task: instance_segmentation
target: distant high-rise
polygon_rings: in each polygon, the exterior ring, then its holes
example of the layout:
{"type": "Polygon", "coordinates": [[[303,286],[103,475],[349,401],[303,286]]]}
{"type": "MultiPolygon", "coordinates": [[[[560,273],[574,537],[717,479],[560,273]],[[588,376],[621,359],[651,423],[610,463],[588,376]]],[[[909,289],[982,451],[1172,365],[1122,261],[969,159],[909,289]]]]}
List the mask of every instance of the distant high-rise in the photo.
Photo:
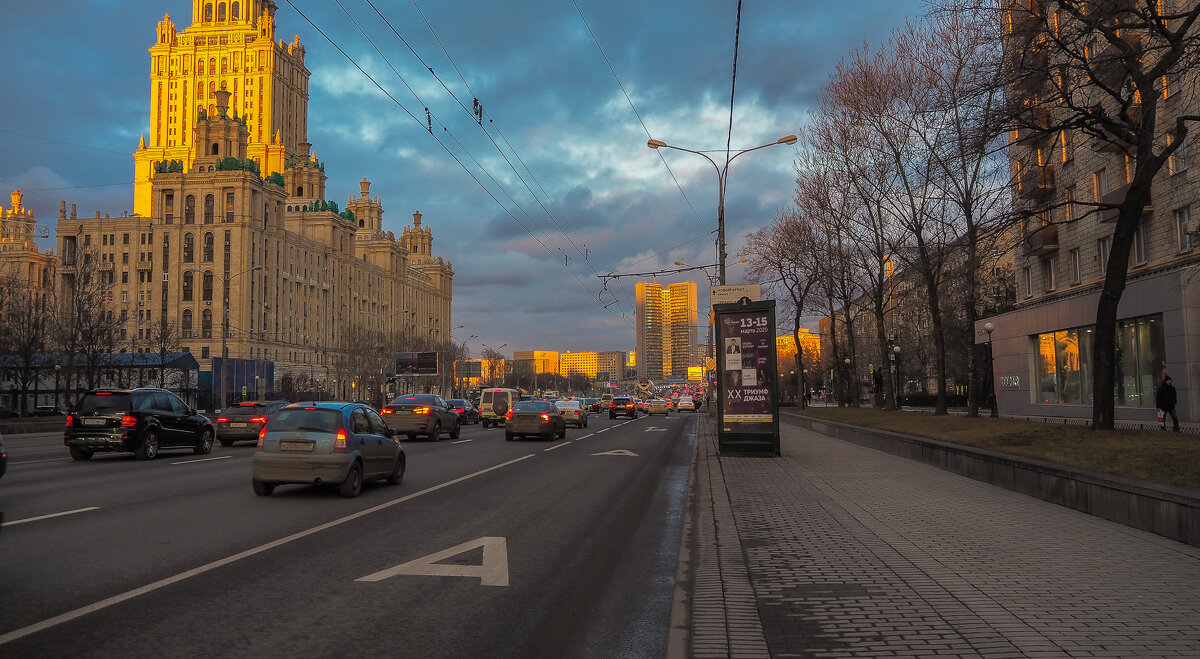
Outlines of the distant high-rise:
{"type": "Polygon", "coordinates": [[[637,357],[637,375],[655,380],[661,380],[667,377],[687,378],[687,368],[693,363],[696,341],[697,313],[697,290],[695,282],[673,283],[665,287],[655,282],[640,282],[636,284],[637,357]]]}

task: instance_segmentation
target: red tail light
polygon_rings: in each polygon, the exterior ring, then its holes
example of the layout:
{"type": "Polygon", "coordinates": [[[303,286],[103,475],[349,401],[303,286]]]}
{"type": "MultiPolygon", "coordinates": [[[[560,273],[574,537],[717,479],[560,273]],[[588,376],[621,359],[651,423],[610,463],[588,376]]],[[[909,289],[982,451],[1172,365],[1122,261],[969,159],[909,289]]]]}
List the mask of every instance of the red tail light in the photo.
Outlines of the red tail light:
{"type": "Polygon", "coordinates": [[[266,431],[265,425],[261,430],[258,436],[257,447],[258,450],[262,450],[266,431]]]}
{"type": "Polygon", "coordinates": [[[542,420],[546,421],[550,421],[550,417],[548,414],[544,413],[541,416],[542,420]]]}
{"type": "Polygon", "coordinates": [[[217,420],[218,423],[224,423],[228,422],[228,418],[226,417],[218,417],[217,420]]]}
{"type": "Polygon", "coordinates": [[[388,408],[384,408],[381,410],[381,414],[386,415],[395,413],[392,409],[388,408]]]}
{"type": "Polygon", "coordinates": [[[130,415],[124,415],[121,421],[121,427],[134,427],[137,422],[137,418],[130,415]]]}
{"type": "Polygon", "coordinates": [[[251,417],[251,422],[258,423],[264,423],[264,425],[267,421],[267,417],[253,417],[252,419],[251,417]]]}
{"type": "Polygon", "coordinates": [[[431,407],[418,407],[413,410],[413,414],[422,415],[428,415],[431,411],[431,407]]]}
{"type": "Polygon", "coordinates": [[[464,413],[465,412],[465,408],[456,408],[456,412],[460,413],[464,413]]]}
{"type": "Polygon", "coordinates": [[[73,415],[68,415],[66,418],[66,427],[72,427],[73,425],[73,415]]]}
{"type": "Polygon", "coordinates": [[[505,417],[506,421],[511,421],[513,412],[510,410],[506,413],[505,417]]]}
{"type": "Polygon", "coordinates": [[[344,429],[339,429],[335,439],[334,448],[334,452],[347,452],[347,436],[344,429]]]}

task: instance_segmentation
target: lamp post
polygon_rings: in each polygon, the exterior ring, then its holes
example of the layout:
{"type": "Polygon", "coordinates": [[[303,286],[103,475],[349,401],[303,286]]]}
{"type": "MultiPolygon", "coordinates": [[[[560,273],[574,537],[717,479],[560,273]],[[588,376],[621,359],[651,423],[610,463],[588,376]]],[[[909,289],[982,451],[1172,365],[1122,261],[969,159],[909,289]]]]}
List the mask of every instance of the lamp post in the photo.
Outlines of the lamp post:
{"type": "MultiPolygon", "coordinates": [[[[500,356],[500,350],[507,346],[507,343],[503,344],[497,348],[493,348],[487,344],[481,343],[482,347],[493,352],[493,353],[500,356]]],[[[496,378],[494,371],[494,365],[489,368],[489,372],[494,387],[496,378]]],[[[496,359],[492,357],[490,361],[494,361],[496,359]]]]}
{"type": "Polygon", "coordinates": [[[988,387],[987,390],[990,401],[990,417],[998,417],[998,404],[997,397],[995,393],[994,374],[994,357],[992,349],[992,334],[995,329],[994,324],[989,321],[984,324],[984,328],[988,336],[988,358],[989,368],[987,382],[988,387]]]}
{"type": "Polygon", "coordinates": [[[54,401],[55,411],[58,412],[59,400],[59,385],[61,369],[61,365],[55,363],[54,367],[55,377],[55,388],[54,401]]]}
{"type": "MultiPolygon", "coordinates": [[[[452,391],[457,396],[461,389],[461,378],[458,377],[457,366],[461,359],[460,355],[465,358],[465,344],[469,341],[479,337],[476,335],[472,335],[455,344],[452,335],[451,340],[452,346],[456,346],[454,356],[454,375],[453,379],[456,384],[452,391]]],[[[463,324],[452,329],[459,329],[464,327],[463,324]]]]}
{"type": "Polygon", "coordinates": [[[802,386],[801,391],[804,408],[806,408],[808,403],[809,389],[807,385],[807,368],[802,368],[801,373],[801,378],[802,386]]]}
{"type": "Polygon", "coordinates": [[[850,406],[853,399],[853,394],[851,388],[851,383],[852,377],[850,369],[851,363],[851,359],[848,357],[844,359],[844,364],[846,368],[846,378],[845,376],[846,384],[845,388],[846,394],[846,400],[845,402],[846,406],[850,406]]]}
{"type": "Polygon", "coordinates": [[[648,140],[647,145],[650,149],[668,148],[687,152],[702,156],[713,165],[718,177],[718,250],[719,282],[722,286],[726,284],[726,251],[724,210],[725,188],[728,169],[732,161],[742,154],[780,144],[794,145],[798,139],[795,135],[788,135],[773,142],[742,150],[727,157],[723,167],[718,166],[708,155],[702,152],[671,145],[659,140],[652,139],[648,140]]]}
{"type": "MultiPolygon", "coordinates": [[[[222,373],[220,378],[218,403],[221,409],[225,408],[227,395],[225,387],[226,377],[228,370],[228,349],[227,340],[229,333],[230,318],[229,313],[229,289],[231,281],[244,274],[262,269],[264,267],[259,265],[230,276],[224,276],[213,273],[213,276],[221,279],[223,283],[223,310],[222,333],[222,373]]],[[[188,271],[197,272],[203,272],[198,268],[189,268],[188,271]]]]}
{"type": "Polygon", "coordinates": [[[900,371],[900,359],[901,349],[899,345],[893,345],[893,354],[890,356],[892,360],[892,368],[895,375],[896,384],[895,395],[895,399],[896,409],[900,409],[903,397],[901,372],[900,371]]]}

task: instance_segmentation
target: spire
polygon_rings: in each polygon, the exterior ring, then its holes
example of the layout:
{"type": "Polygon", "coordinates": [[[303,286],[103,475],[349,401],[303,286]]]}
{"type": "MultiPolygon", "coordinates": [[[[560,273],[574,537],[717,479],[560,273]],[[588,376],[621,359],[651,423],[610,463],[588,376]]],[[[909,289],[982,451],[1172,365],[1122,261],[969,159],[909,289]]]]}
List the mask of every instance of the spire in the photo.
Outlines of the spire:
{"type": "Polygon", "coordinates": [[[148,147],[146,147],[145,135],[143,133],[140,138],[140,141],[139,150],[144,150],[148,147]]]}

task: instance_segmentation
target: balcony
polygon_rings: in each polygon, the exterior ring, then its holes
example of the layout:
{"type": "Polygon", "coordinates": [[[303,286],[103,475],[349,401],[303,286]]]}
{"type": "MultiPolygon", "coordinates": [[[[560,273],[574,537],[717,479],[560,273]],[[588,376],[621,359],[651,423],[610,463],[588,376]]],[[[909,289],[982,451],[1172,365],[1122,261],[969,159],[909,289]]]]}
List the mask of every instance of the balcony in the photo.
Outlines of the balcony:
{"type": "Polygon", "coordinates": [[[1032,94],[1043,88],[1050,78],[1047,50],[1041,48],[1023,47],[1014,52],[1012,58],[1012,74],[1016,91],[1022,94],[1032,94]]]}
{"type": "Polygon", "coordinates": [[[1019,194],[1023,197],[1037,201],[1044,201],[1053,195],[1055,186],[1054,168],[1048,164],[1029,168],[1020,177],[1018,181],[1019,194]]]}
{"type": "Polygon", "coordinates": [[[1119,40],[1129,47],[1129,54],[1117,43],[1107,43],[1106,47],[1092,58],[1090,64],[1098,81],[1109,87],[1115,88],[1121,86],[1130,73],[1137,69],[1143,57],[1143,43],[1140,35],[1123,33],[1119,40]],[[1133,66],[1128,65],[1126,61],[1132,61],[1133,66]]]}
{"type": "MultiPolygon", "coordinates": [[[[1128,183],[1113,189],[1103,196],[1101,202],[1104,204],[1119,205],[1125,202],[1132,185],[1128,183]]],[[[1115,208],[1101,208],[1099,211],[1099,218],[1101,223],[1113,223],[1117,221],[1119,217],[1119,209],[1115,208]]],[[[1146,205],[1143,210],[1143,213],[1151,213],[1153,210],[1152,199],[1150,192],[1147,192],[1146,205]]]]}
{"type": "Polygon", "coordinates": [[[1058,225],[1052,224],[1035,227],[1027,233],[1024,239],[1024,247],[1026,255],[1041,256],[1057,252],[1059,248],[1058,241],[1058,225]]]}

